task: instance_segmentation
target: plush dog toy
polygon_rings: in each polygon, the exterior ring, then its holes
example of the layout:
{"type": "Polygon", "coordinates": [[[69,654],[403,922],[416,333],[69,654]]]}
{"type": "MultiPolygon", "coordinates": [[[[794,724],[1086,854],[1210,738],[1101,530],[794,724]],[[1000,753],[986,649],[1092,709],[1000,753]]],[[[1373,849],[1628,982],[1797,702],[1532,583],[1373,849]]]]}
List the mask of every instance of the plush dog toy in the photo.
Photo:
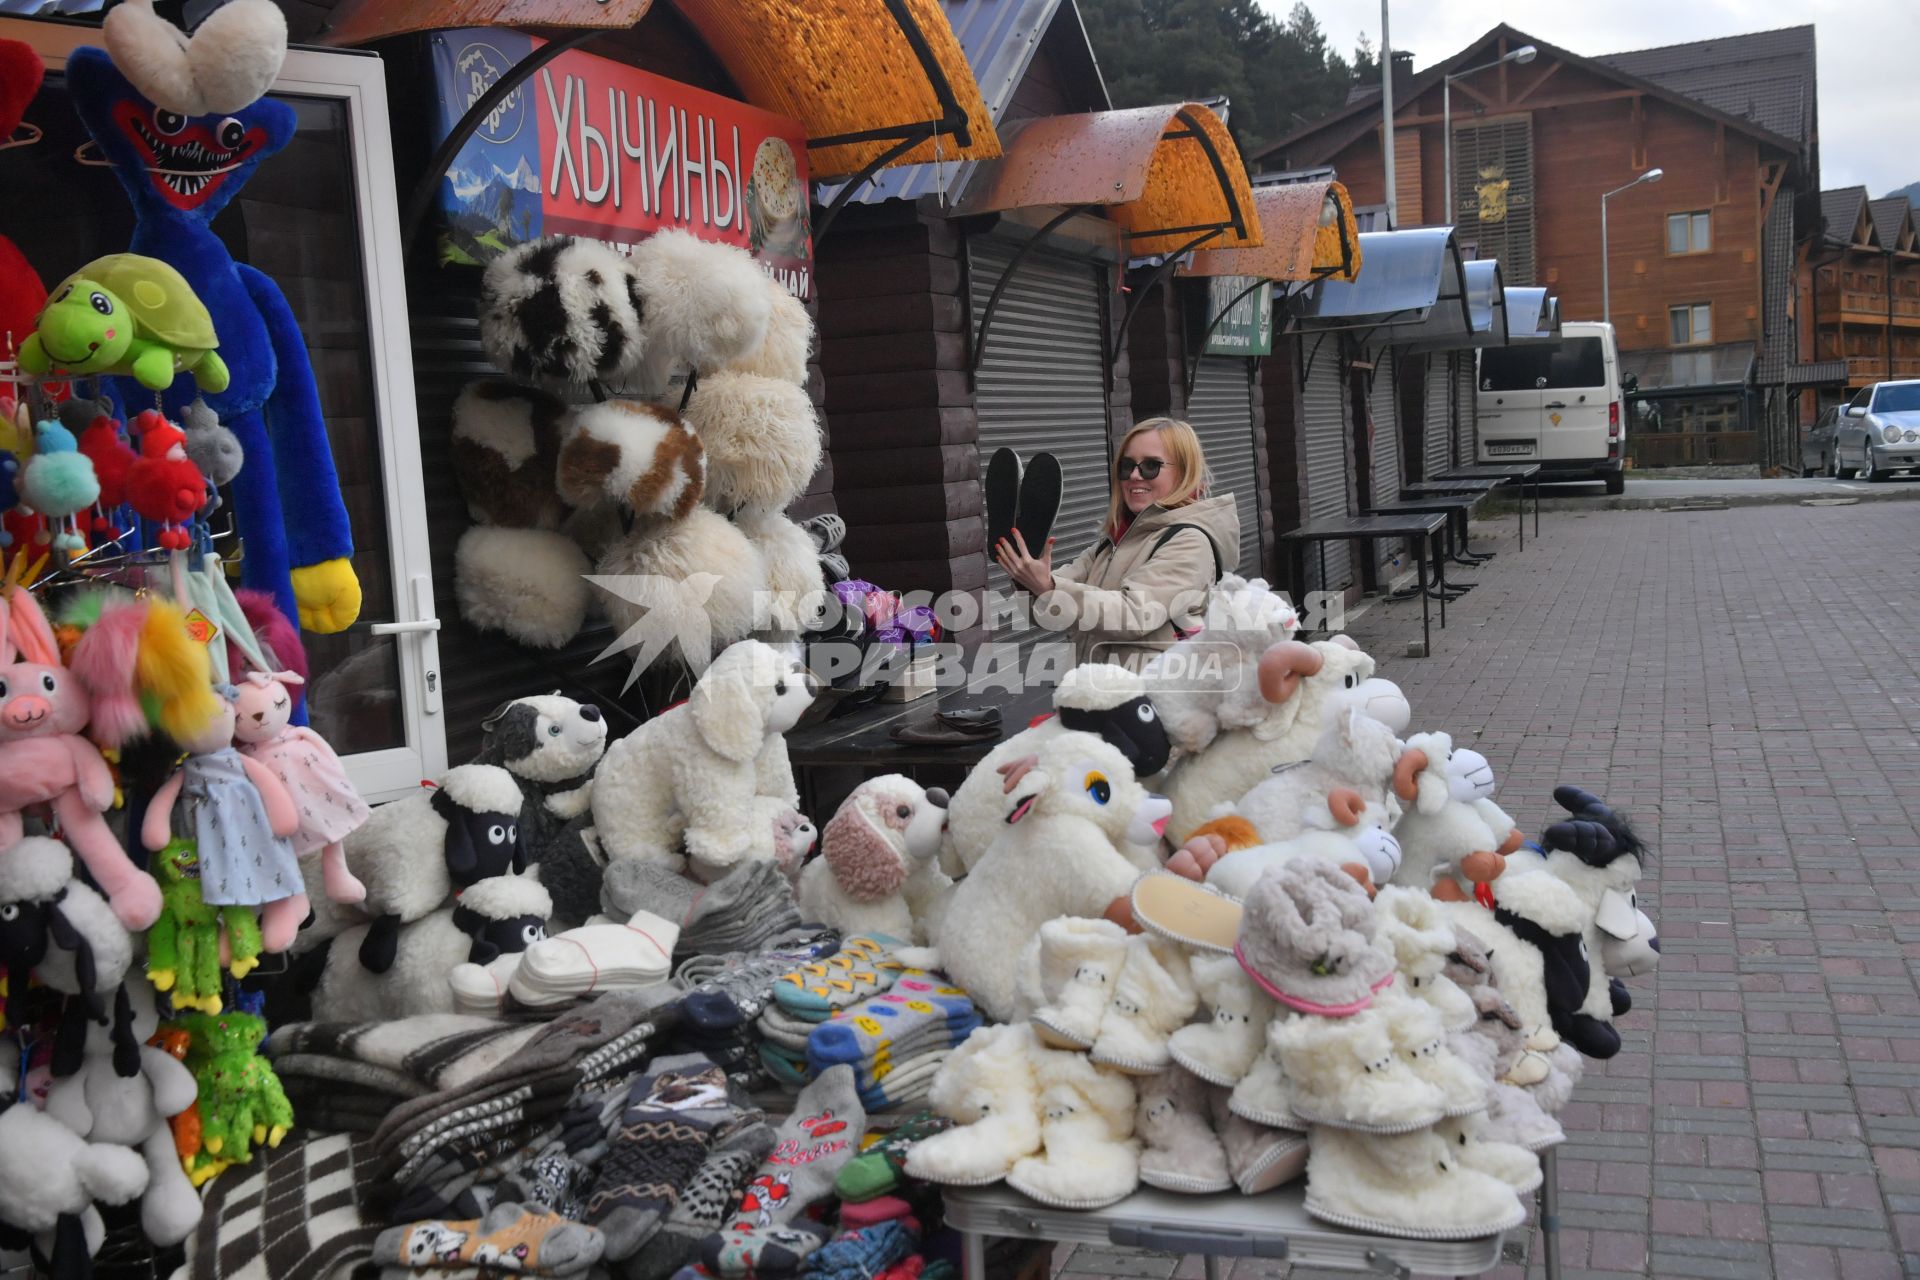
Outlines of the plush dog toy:
{"type": "Polygon", "coordinates": [[[1065,731],[1046,739],[1033,754],[997,771],[1002,778],[1003,830],[969,875],[957,884],[930,922],[929,933],[954,981],[967,989],[981,1008],[1000,1021],[1018,1016],[1017,977],[1021,951],[1045,922],[1060,916],[1099,918],[1117,910],[1125,917],[1123,900],[1141,869],[1117,848],[1121,845],[1153,846],[1167,817],[1168,803],[1137,782],[1122,751],[1093,734],[1065,731]]]}
{"type": "MultiPolygon", "coordinates": [[[[181,274],[210,315],[232,383],[205,400],[240,442],[249,463],[233,481],[235,508],[248,548],[241,575],[247,585],[273,591],[281,610],[314,632],[342,631],[358,617],[362,592],[351,565],[351,536],[305,342],[283,293],[266,274],[235,262],[210,225],[266,158],[287,145],[296,130],[294,108],[272,99],[193,115],[157,106],[129,81],[102,49],[80,48],[66,63],[68,84],[81,119],[131,200],[136,219],[130,252],[166,262],[181,274]]],[[[192,379],[180,379],[163,398],[163,410],[175,419],[199,393],[192,379]]],[[[122,404],[141,404],[152,396],[125,379],[116,385],[122,404]]]]}
{"type": "Polygon", "coordinates": [[[767,823],[755,821],[755,797],[769,797],[792,809],[798,802],[783,735],[814,700],[813,677],[784,653],[758,641],[744,641],[727,648],[699,680],[687,702],[659,714],[609,748],[596,776],[592,809],[600,846],[607,859],[635,858],[664,862],[680,870],[690,861],[695,874],[713,880],[748,858],[774,859],[773,832],[767,823]]]}
{"type": "Polygon", "coordinates": [[[564,827],[590,813],[595,772],[606,749],[608,723],[597,705],[580,703],[557,693],[518,698],[501,706],[482,722],[483,744],[473,763],[501,766],[514,777],[523,794],[520,823],[530,862],[541,862],[564,827]]]}
{"type": "Polygon", "coordinates": [[[946,820],[947,794],[939,789],[926,789],[903,775],[891,774],[866,780],[849,795],[826,827],[822,855],[802,869],[796,885],[796,903],[804,919],[832,926],[844,933],[880,933],[921,944],[926,941],[924,924],[913,909],[917,901],[924,912],[949,883],[940,871],[936,857],[946,820]]]}

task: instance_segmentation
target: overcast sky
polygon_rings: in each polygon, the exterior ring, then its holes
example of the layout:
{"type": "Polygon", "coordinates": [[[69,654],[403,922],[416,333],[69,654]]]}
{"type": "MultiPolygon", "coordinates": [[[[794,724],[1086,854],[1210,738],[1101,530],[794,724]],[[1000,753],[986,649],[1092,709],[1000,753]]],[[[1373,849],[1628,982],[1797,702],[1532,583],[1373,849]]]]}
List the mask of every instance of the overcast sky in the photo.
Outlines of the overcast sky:
{"type": "MultiPolygon", "coordinates": [[[[1875,198],[1920,178],[1920,93],[1914,92],[1914,57],[1920,49],[1920,0],[1492,0],[1396,0],[1390,14],[1394,47],[1413,52],[1417,69],[1451,55],[1500,21],[1573,52],[1589,56],[1814,22],[1816,29],[1821,182],[1826,189],[1864,183],[1875,198]]],[[[1350,52],[1362,32],[1379,47],[1380,0],[1307,0],[1335,47],[1350,52]]],[[[1293,0],[1260,0],[1266,7],[1284,16],[1293,0]]]]}

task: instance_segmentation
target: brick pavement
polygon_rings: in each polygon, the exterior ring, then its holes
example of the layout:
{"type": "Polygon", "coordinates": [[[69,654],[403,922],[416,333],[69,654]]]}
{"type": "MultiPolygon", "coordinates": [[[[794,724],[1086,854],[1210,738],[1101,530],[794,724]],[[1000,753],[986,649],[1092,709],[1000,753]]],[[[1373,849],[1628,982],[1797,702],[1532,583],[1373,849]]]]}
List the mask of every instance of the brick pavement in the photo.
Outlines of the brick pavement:
{"type": "MultiPolygon", "coordinates": [[[[1480,571],[1426,660],[1395,657],[1419,630],[1418,603],[1377,606],[1354,624],[1354,635],[1410,693],[1417,728],[1442,728],[1485,753],[1502,775],[1499,799],[1530,833],[1555,815],[1551,787],[1577,781],[1627,809],[1657,852],[1640,894],[1659,924],[1664,951],[1658,974],[1632,983],[1636,1008],[1622,1020],[1623,1053],[1591,1068],[1563,1119],[1563,1261],[1568,1277],[1763,1277],[1864,1280],[1920,1274],[1920,833],[1920,573],[1912,567],[1920,510],[1900,503],[1836,508],[1752,507],[1701,513],[1634,512],[1548,513],[1541,537],[1517,552],[1506,521],[1476,533],[1476,545],[1504,553],[1480,571]]],[[[1062,1276],[1199,1276],[1199,1260],[1062,1247],[1054,1264],[1062,1276]]],[[[1237,1280],[1290,1274],[1283,1264],[1243,1262],[1226,1272],[1237,1280]]],[[[1526,1275],[1542,1275],[1535,1241],[1526,1275]]],[[[1495,1276],[1521,1277],[1518,1259],[1495,1276]]]]}

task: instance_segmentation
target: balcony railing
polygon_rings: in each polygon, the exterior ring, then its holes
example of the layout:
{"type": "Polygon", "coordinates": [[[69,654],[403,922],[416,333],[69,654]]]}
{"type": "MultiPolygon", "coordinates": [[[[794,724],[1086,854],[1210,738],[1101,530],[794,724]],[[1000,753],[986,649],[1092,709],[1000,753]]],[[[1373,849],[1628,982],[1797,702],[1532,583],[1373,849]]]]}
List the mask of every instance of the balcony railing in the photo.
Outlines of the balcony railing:
{"type": "Polygon", "coordinates": [[[1920,357],[1894,356],[1890,375],[1887,356],[1861,355],[1847,357],[1849,380],[1853,385],[1863,385],[1888,378],[1920,377],[1920,357]]]}
{"type": "Polygon", "coordinates": [[[1756,433],[1752,431],[1680,432],[1642,432],[1629,437],[1629,448],[1636,469],[1705,465],[1732,465],[1753,463],[1756,458],[1756,433]]]}

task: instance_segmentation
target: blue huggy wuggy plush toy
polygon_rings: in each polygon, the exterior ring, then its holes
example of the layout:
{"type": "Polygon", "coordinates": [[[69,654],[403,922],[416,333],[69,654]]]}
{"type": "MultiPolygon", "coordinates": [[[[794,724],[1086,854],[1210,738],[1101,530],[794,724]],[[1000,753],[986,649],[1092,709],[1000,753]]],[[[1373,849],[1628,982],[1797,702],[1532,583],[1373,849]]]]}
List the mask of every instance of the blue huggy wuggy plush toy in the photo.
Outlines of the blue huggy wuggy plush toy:
{"type": "MultiPolygon", "coordinates": [[[[203,397],[242,444],[246,462],[232,484],[236,513],[245,544],[243,582],[273,593],[281,610],[311,632],[330,633],[346,629],[358,616],[362,594],[351,564],[351,538],[305,344],[288,302],[269,276],[234,261],[209,224],[266,158],[286,145],[296,129],[295,113],[287,106],[264,98],[230,115],[185,116],[154,106],[123,76],[103,49],[87,47],[75,50],[65,69],[78,113],[129,196],[138,219],[129,251],[162,260],[180,272],[210,312],[232,381],[224,391],[203,397]]],[[[181,410],[203,392],[183,373],[162,397],[169,418],[178,422],[181,410]]],[[[122,403],[137,405],[152,394],[120,378],[122,403]]]]}

